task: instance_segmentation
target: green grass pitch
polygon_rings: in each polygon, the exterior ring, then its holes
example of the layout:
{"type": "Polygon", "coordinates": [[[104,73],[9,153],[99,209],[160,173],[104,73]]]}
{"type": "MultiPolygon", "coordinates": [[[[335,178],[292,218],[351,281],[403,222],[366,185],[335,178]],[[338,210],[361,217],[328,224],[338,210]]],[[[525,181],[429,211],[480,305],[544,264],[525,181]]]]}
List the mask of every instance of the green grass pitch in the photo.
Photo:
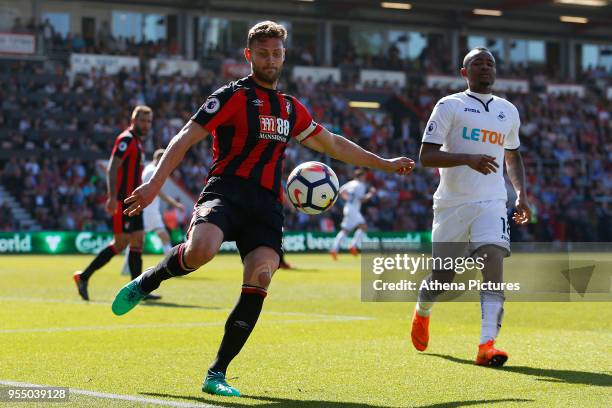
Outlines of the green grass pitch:
{"type": "MultiPolygon", "coordinates": [[[[10,381],[68,387],[106,394],[72,394],[68,403],[20,403],[13,406],[78,407],[205,406],[237,407],[250,406],[273,407],[457,407],[490,405],[496,407],[609,407],[612,400],[612,307],[610,303],[507,303],[504,325],[497,344],[511,355],[503,369],[480,368],[472,364],[479,338],[479,303],[449,303],[436,305],[432,319],[430,348],[424,354],[414,350],[410,342],[410,318],[414,305],[407,303],[361,303],[359,259],[343,254],[335,264],[325,255],[288,255],[288,260],[300,269],[276,272],[260,321],[241,354],[234,360],[228,372],[229,382],[239,388],[245,397],[236,399],[209,396],[200,391],[202,376],[215,355],[227,315],[237,299],[241,281],[241,267],[238,255],[223,255],[190,276],[166,281],[158,292],[164,299],[155,306],[140,306],[127,315],[118,318],[111,313],[110,304],[116,291],[128,280],[119,274],[122,258],[117,257],[90,280],[90,303],[79,300],[71,277],[72,271],[83,268],[92,258],[83,256],[3,256],[0,266],[0,382],[10,381]]],[[[145,256],[145,267],[157,262],[158,256],[145,256]]]]}

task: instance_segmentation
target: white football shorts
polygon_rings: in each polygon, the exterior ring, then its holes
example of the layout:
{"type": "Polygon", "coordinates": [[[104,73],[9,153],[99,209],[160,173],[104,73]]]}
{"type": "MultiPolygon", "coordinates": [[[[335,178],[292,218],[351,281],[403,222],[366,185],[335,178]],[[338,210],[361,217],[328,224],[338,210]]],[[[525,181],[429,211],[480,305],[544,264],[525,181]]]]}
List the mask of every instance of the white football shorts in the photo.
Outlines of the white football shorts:
{"type": "Polygon", "coordinates": [[[362,224],[366,224],[366,220],[361,213],[357,211],[358,212],[349,212],[344,215],[341,225],[342,229],[350,231],[354,230],[358,225],[362,224]]]}
{"type": "Polygon", "coordinates": [[[432,235],[432,243],[434,243],[434,256],[448,256],[441,253],[436,254],[436,248],[443,252],[449,249],[456,255],[458,248],[465,244],[463,252],[470,255],[480,247],[486,245],[493,245],[501,247],[507,251],[507,256],[510,256],[510,234],[505,200],[491,200],[462,204],[457,206],[442,208],[434,208],[432,235]],[[456,245],[450,243],[458,243],[456,245]]]}

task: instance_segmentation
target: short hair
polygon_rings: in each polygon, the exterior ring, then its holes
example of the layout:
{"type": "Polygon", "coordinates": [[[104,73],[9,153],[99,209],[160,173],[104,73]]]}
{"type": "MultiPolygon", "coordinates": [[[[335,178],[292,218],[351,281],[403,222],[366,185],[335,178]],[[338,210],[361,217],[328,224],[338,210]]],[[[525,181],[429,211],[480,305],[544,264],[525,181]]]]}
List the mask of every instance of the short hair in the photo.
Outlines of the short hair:
{"type": "Polygon", "coordinates": [[[137,119],[138,117],[141,113],[148,114],[153,114],[153,112],[151,108],[145,105],[137,105],[132,112],[131,117],[132,120],[137,119]]]}
{"type": "Polygon", "coordinates": [[[495,58],[492,53],[488,48],[484,47],[476,47],[472,49],[465,55],[465,56],[463,60],[463,67],[466,68],[474,57],[476,55],[481,52],[486,52],[490,54],[493,58],[495,61],[495,58]]]}
{"type": "Polygon", "coordinates": [[[253,42],[260,39],[273,38],[279,38],[285,43],[287,36],[287,32],[284,26],[275,22],[271,21],[263,21],[256,24],[248,31],[247,42],[247,47],[250,48],[253,42]]]}
{"type": "Polygon", "coordinates": [[[353,173],[355,178],[361,177],[362,176],[366,174],[366,170],[363,168],[356,168],[353,173]]]}
{"type": "Polygon", "coordinates": [[[153,161],[157,163],[160,159],[161,157],[164,153],[165,149],[161,148],[163,149],[158,149],[154,151],[153,156],[153,161]]]}

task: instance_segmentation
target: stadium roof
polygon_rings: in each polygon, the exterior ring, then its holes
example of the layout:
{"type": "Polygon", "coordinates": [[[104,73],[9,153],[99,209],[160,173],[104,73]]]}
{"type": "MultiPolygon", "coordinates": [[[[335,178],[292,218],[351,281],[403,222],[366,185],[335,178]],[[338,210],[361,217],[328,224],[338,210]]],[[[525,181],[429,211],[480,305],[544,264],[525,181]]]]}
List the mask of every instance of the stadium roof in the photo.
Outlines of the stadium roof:
{"type": "MultiPolygon", "coordinates": [[[[406,25],[417,28],[421,27],[447,30],[455,27],[461,31],[501,34],[506,34],[563,38],[587,39],[612,42],[612,6],[610,0],[426,0],[394,0],[385,2],[372,0],[267,0],[263,1],[241,0],[130,0],[128,3],[137,4],[159,5],[211,12],[229,13],[238,15],[251,15],[258,18],[276,18],[289,17],[368,22],[372,23],[406,25]],[[568,17],[571,22],[563,22],[559,19],[563,16],[568,17]]],[[[110,0],[110,2],[126,3],[124,0],[110,0]]]]}

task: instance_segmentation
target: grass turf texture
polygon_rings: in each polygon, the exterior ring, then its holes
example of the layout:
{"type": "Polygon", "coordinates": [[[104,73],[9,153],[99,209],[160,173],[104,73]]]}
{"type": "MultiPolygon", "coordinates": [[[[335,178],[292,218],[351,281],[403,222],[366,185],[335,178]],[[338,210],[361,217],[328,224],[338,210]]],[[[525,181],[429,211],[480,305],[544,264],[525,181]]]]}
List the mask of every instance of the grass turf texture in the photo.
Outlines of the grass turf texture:
{"type": "MultiPolygon", "coordinates": [[[[145,398],[229,407],[257,406],[274,407],[363,407],[371,406],[456,407],[485,405],[527,407],[608,407],[612,393],[612,308],[610,303],[508,303],[499,346],[509,352],[510,360],[501,370],[473,366],[479,335],[480,307],[478,303],[438,303],[432,317],[430,346],[426,353],[417,353],[410,343],[410,318],[414,305],[405,303],[360,303],[360,261],[349,255],[340,255],[340,261],[332,264],[327,255],[289,255],[287,260],[301,269],[277,272],[257,327],[228,372],[229,381],[245,395],[238,399],[209,396],[200,392],[201,380],[218,347],[226,317],[238,297],[241,279],[239,256],[223,255],[193,274],[165,282],[158,292],[165,297],[155,306],[139,306],[126,316],[114,317],[109,307],[115,293],[128,279],[118,274],[123,258],[118,256],[90,280],[90,304],[80,301],[71,277],[73,271],[84,267],[92,257],[78,256],[3,256],[0,271],[0,380],[59,386],[145,398]]],[[[145,403],[72,395],[69,403],[56,403],[52,406],[154,406],[145,403]]],[[[145,255],[144,266],[152,265],[159,257],[145,255]]],[[[50,406],[46,404],[21,403],[14,406],[50,406]]]]}

